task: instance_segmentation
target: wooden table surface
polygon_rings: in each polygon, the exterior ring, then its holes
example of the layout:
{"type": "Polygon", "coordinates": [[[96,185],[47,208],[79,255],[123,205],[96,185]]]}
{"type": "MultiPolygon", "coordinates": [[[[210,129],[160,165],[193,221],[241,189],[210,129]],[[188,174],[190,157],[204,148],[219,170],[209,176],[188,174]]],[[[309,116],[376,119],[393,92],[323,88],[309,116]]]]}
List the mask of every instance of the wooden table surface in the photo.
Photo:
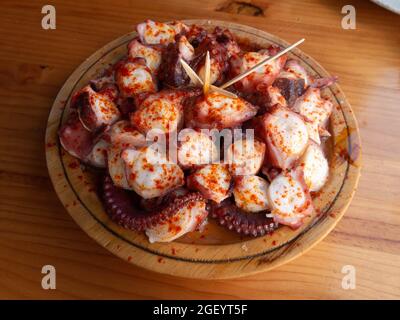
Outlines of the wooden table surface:
{"type": "Polygon", "coordinates": [[[0,298],[130,298],[183,298],[187,299],[226,298],[288,299],[311,298],[337,299],[376,298],[400,298],[400,26],[400,17],[367,1],[351,1],[356,9],[356,30],[343,30],[341,25],[343,1],[268,1],[264,0],[254,1],[258,8],[247,8],[224,1],[169,0],[167,5],[163,0],[107,1],[52,1],[57,13],[57,30],[41,29],[41,9],[45,1],[20,1],[2,1],[0,16],[0,266],[0,298]],[[359,122],[362,137],[363,169],[358,191],[347,213],[332,233],[312,250],[290,263],[269,272],[235,280],[207,281],[190,280],[161,275],[137,268],[115,257],[85,234],[74,222],[60,203],[53,189],[46,169],[44,138],[47,117],[54,98],[69,74],[89,55],[108,42],[131,30],[134,25],[146,18],[161,20],[196,18],[212,18],[237,22],[265,30],[291,42],[306,37],[302,49],[317,60],[331,73],[339,76],[341,86],[352,105],[359,122]],[[42,290],[42,265],[55,265],[57,273],[57,290],[42,290]],[[356,269],[356,289],[342,290],[342,268],[350,264],[356,269]]]}

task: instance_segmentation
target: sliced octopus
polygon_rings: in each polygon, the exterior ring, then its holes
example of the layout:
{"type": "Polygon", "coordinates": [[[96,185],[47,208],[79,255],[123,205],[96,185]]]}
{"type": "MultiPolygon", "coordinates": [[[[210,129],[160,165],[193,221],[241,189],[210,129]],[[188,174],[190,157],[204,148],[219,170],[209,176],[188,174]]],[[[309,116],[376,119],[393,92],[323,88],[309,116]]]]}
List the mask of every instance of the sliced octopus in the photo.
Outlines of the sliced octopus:
{"type": "Polygon", "coordinates": [[[269,210],[270,208],[268,197],[268,192],[269,184],[266,180],[259,176],[253,175],[248,175],[246,176],[242,176],[235,178],[233,193],[235,202],[238,207],[243,210],[247,212],[259,212],[269,210]]]}
{"type": "MultiPolygon", "coordinates": [[[[259,68],[254,72],[244,78],[235,84],[235,87],[240,91],[247,93],[257,91],[258,87],[271,85],[277,77],[285,64],[286,60],[286,55],[284,55],[273,61],[268,63],[264,66],[259,68]]],[[[272,47],[266,50],[261,50],[257,52],[247,52],[243,54],[234,55],[231,60],[231,69],[234,77],[253,67],[258,63],[272,55],[276,54],[279,50],[274,47],[272,47]]]]}
{"type": "Polygon", "coordinates": [[[288,106],[292,106],[298,97],[302,95],[311,82],[309,77],[305,69],[295,60],[292,59],[287,61],[284,68],[278,76],[273,83],[274,87],[279,89],[282,94],[287,102],[288,106]]]}
{"type": "Polygon", "coordinates": [[[257,108],[245,100],[240,98],[231,98],[216,92],[211,92],[204,96],[198,97],[194,104],[186,109],[185,120],[188,127],[207,129],[217,129],[232,128],[240,125],[253,117],[257,114],[257,108]]]}
{"type": "Polygon", "coordinates": [[[263,164],[265,155],[266,147],[264,143],[255,139],[250,138],[242,138],[233,142],[228,148],[225,159],[228,164],[229,169],[232,175],[236,176],[249,175],[253,175],[257,174],[263,164]]]}
{"type": "Polygon", "coordinates": [[[162,57],[162,52],[160,48],[152,46],[142,44],[139,39],[135,38],[135,39],[131,41],[128,45],[128,55],[131,59],[138,58],[143,58],[147,67],[149,68],[152,73],[157,73],[158,70],[161,63],[162,57]]]}
{"type": "MultiPolygon", "coordinates": [[[[201,195],[197,193],[189,193],[187,194],[172,200],[172,209],[174,209],[174,213],[164,220],[146,229],[146,235],[148,236],[150,243],[159,242],[170,242],[180,237],[189,232],[191,232],[201,227],[208,215],[207,203],[201,195]]],[[[171,210],[171,203],[167,208],[167,210],[171,210]]]]}
{"type": "Polygon", "coordinates": [[[121,95],[125,98],[133,98],[141,94],[153,93],[157,91],[157,84],[154,78],[154,76],[150,69],[146,64],[146,60],[142,58],[136,58],[132,59],[128,59],[120,62],[116,67],[115,78],[121,95]]]}
{"type": "Polygon", "coordinates": [[[219,203],[230,196],[231,175],[226,165],[222,164],[209,164],[196,171],[188,177],[187,185],[192,189],[200,191],[205,198],[213,201],[219,203]]]}
{"type": "Polygon", "coordinates": [[[180,60],[182,59],[186,62],[189,63],[193,60],[194,56],[194,49],[185,36],[179,35],[174,43],[170,43],[165,50],[163,50],[162,58],[163,62],[160,72],[160,76],[159,78],[166,86],[178,88],[187,85],[190,81],[189,77],[186,72],[183,68],[180,60]]]}
{"type": "Polygon", "coordinates": [[[121,226],[128,229],[136,231],[147,231],[152,242],[159,241],[170,241],[182,235],[187,232],[193,231],[207,216],[206,203],[203,197],[198,193],[191,193],[186,191],[180,194],[172,195],[165,199],[159,198],[157,204],[149,208],[140,203],[139,197],[131,191],[124,190],[115,186],[113,182],[109,176],[105,176],[103,183],[103,196],[106,210],[113,220],[121,226]]]}
{"type": "Polygon", "coordinates": [[[205,133],[188,128],[187,128],[180,131],[178,139],[177,160],[180,166],[185,169],[192,168],[213,163],[219,160],[219,151],[216,145],[213,141],[211,137],[205,133]]]}
{"type": "Polygon", "coordinates": [[[301,115],[307,120],[306,124],[310,138],[318,144],[322,143],[321,142],[320,135],[330,135],[326,129],[328,120],[332,112],[333,108],[332,102],[328,100],[321,97],[320,89],[316,88],[310,87],[302,96],[298,98],[294,104],[293,109],[301,115]]]}
{"type": "Polygon", "coordinates": [[[132,190],[133,190],[143,198],[146,199],[162,196],[184,184],[184,174],[180,167],[174,163],[170,163],[165,155],[152,147],[155,145],[151,145],[136,149],[126,149],[122,152],[121,156],[125,164],[126,176],[128,184],[132,190]]]}
{"type": "Polygon", "coordinates": [[[120,119],[120,112],[108,91],[98,92],[94,91],[90,85],[83,88],[74,96],[73,107],[77,109],[79,118],[83,126],[90,131],[98,131],[99,128],[105,127],[111,125],[119,119],[120,119]]]}
{"type": "Polygon", "coordinates": [[[299,167],[294,169],[284,171],[274,179],[272,181],[269,187],[268,192],[269,202],[271,206],[273,219],[278,223],[287,225],[293,228],[297,228],[301,226],[305,218],[309,216],[314,212],[312,200],[307,186],[304,180],[303,168],[299,167]]]}
{"type": "Polygon", "coordinates": [[[81,160],[85,160],[90,153],[93,147],[94,136],[92,132],[86,129],[81,122],[78,116],[77,112],[73,112],[68,119],[62,126],[59,130],[59,136],[60,142],[63,147],[68,153],[77,158],[81,160]]]}
{"type": "Polygon", "coordinates": [[[129,121],[125,120],[121,120],[113,125],[109,130],[110,142],[107,152],[107,158],[108,172],[115,185],[121,188],[130,189],[126,175],[125,163],[122,158],[122,153],[125,149],[132,148],[139,148],[145,146],[147,142],[145,136],[143,135],[137,130],[130,125],[129,121]]]}
{"type": "Polygon", "coordinates": [[[150,20],[146,20],[146,21],[137,25],[137,31],[139,35],[140,39],[143,44],[148,44],[152,45],[157,44],[167,44],[173,41],[176,34],[173,28],[167,24],[150,20]]]}
{"type": "Polygon", "coordinates": [[[145,134],[152,130],[158,130],[163,133],[167,134],[178,131],[182,128],[184,117],[183,103],[185,99],[197,93],[196,91],[188,90],[183,91],[171,90],[163,90],[157,93],[149,95],[140,105],[135,112],[130,115],[130,121],[139,131],[145,134]]]}
{"type": "Polygon", "coordinates": [[[304,152],[309,142],[309,135],[305,121],[297,114],[286,108],[279,106],[263,117],[262,123],[264,130],[265,138],[269,152],[268,154],[270,163],[274,166],[283,169],[291,168],[304,152]]]}
{"type": "Polygon", "coordinates": [[[307,186],[311,192],[316,192],[320,190],[325,184],[328,178],[329,174],[329,165],[324,153],[322,149],[318,144],[314,143],[310,143],[300,160],[300,165],[302,166],[304,174],[304,179],[307,186]]]}
{"type": "Polygon", "coordinates": [[[205,74],[205,59],[208,51],[211,59],[211,83],[219,85],[248,69],[264,59],[277,53],[281,49],[273,46],[263,49],[251,48],[238,42],[230,31],[218,27],[211,31],[197,25],[187,26],[181,22],[163,23],[148,20],[137,25],[138,36],[127,45],[127,55],[73,95],[68,118],[59,130],[60,143],[67,152],[89,166],[99,168],[103,171],[102,197],[105,209],[113,221],[127,229],[144,232],[151,242],[170,242],[190,232],[201,229],[210,215],[219,224],[244,236],[262,236],[272,232],[282,224],[297,229],[314,213],[312,198],[329,180],[329,163],[321,145],[329,135],[328,124],[333,108],[332,102],[324,96],[322,89],[338,81],[336,77],[314,78],[299,61],[283,56],[263,66],[228,89],[239,97],[233,98],[211,90],[206,93],[191,80],[181,66],[181,59],[190,65],[204,81],[205,74]],[[215,139],[215,130],[224,142],[223,147],[215,139]],[[166,145],[176,147],[175,152],[166,145]]]}
{"type": "Polygon", "coordinates": [[[212,33],[205,36],[199,44],[195,51],[195,56],[191,63],[192,67],[196,70],[200,78],[204,80],[205,74],[205,60],[206,52],[208,51],[210,55],[210,84],[217,84],[225,80],[229,67],[229,59],[234,55],[239,53],[240,49],[229,30],[223,29],[217,27],[212,33]]]}

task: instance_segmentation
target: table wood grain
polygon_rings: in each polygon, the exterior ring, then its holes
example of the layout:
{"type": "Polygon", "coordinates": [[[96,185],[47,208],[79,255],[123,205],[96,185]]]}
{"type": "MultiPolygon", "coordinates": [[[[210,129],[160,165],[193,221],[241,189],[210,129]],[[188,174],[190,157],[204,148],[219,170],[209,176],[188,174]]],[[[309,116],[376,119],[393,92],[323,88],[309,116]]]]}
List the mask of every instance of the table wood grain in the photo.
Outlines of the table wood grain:
{"type": "Polygon", "coordinates": [[[357,24],[355,30],[341,29],[341,7],[348,3],[341,1],[253,1],[254,7],[232,4],[232,1],[195,0],[169,0],[167,5],[162,0],[109,1],[51,1],[57,11],[57,30],[42,30],[41,25],[43,1],[2,1],[0,19],[0,298],[52,299],[73,298],[147,299],[152,298],[212,299],[216,298],[295,299],[367,299],[400,299],[400,21],[400,17],[367,1],[351,1],[356,9],[357,24]],[[303,256],[270,272],[233,280],[209,281],[190,280],[161,275],[137,268],[117,258],[87,236],[74,222],[58,200],[48,176],[45,160],[44,134],[49,110],[58,91],[71,72],[89,55],[110,41],[131,30],[135,24],[146,18],[160,20],[209,18],[245,24],[268,31],[290,42],[306,37],[302,49],[317,60],[331,73],[339,76],[341,86],[350,102],[358,119],[362,136],[363,168],[359,188],[349,209],[334,231],[323,241],[303,256]],[[57,290],[42,290],[42,265],[55,265],[57,272],[57,290]],[[347,264],[356,268],[356,289],[342,290],[342,268],[347,264]]]}

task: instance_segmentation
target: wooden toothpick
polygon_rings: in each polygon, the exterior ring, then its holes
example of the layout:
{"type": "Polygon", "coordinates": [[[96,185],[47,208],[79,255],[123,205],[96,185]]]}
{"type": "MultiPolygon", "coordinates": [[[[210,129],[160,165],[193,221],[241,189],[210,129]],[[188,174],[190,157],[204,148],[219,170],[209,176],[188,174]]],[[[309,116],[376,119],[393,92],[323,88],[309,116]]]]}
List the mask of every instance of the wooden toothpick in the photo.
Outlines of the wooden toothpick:
{"type": "MultiPolygon", "coordinates": [[[[201,79],[191,67],[182,59],[180,59],[180,62],[183,68],[195,86],[202,86],[204,87],[203,81],[201,79]]],[[[210,85],[210,90],[213,91],[217,92],[233,99],[238,98],[238,96],[226,90],[220,88],[213,85],[210,85]]]]}
{"type": "Polygon", "coordinates": [[[191,67],[182,59],[180,59],[180,62],[182,66],[188,75],[191,80],[192,83],[197,86],[203,86],[203,82],[201,79],[191,67]]]}
{"type": "Polygon", "coordinates": [[[303,38],[275,55],[271,57],[269,57],[260,62],[251,68],[240,74],[227,82],[221,86],[219,88],[224,89],[239,81],[253,72],[257,69],[274,60],[291,50],[306,40],[303,38]]]}
{"type": "Polygon", "coordinates": [[[204,81],[203,90],[204,94],[207,94],[209,90],[210,86],[210,82],[211,68],[210,56],[209,51],[207,51],[205,61],[205,66],[204,81]]]}
{"type": "Polygon", "coordinates": [[[239,97],[235,94],[231,92],[224,89],[222,89],[213,85],[211,85],[210,88],[211,91],[214,91],[224,95],[233,99],[235,99],[239,97]]]}

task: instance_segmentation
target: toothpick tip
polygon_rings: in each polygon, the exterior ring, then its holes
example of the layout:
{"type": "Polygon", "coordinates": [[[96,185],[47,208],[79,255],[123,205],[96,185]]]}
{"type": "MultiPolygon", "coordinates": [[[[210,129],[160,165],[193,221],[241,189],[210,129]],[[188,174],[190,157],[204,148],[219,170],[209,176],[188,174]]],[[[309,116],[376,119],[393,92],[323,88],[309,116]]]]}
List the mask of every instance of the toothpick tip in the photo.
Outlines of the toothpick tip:
{"type": "Polygon", "coordinates": [[[210,55],[208,50],[206,53],[205,66],[205,70],[203,84],[203,90],[204,94],[207,94],[209,90],[210,86],[210,72],[211,74],[210,55]]]}

